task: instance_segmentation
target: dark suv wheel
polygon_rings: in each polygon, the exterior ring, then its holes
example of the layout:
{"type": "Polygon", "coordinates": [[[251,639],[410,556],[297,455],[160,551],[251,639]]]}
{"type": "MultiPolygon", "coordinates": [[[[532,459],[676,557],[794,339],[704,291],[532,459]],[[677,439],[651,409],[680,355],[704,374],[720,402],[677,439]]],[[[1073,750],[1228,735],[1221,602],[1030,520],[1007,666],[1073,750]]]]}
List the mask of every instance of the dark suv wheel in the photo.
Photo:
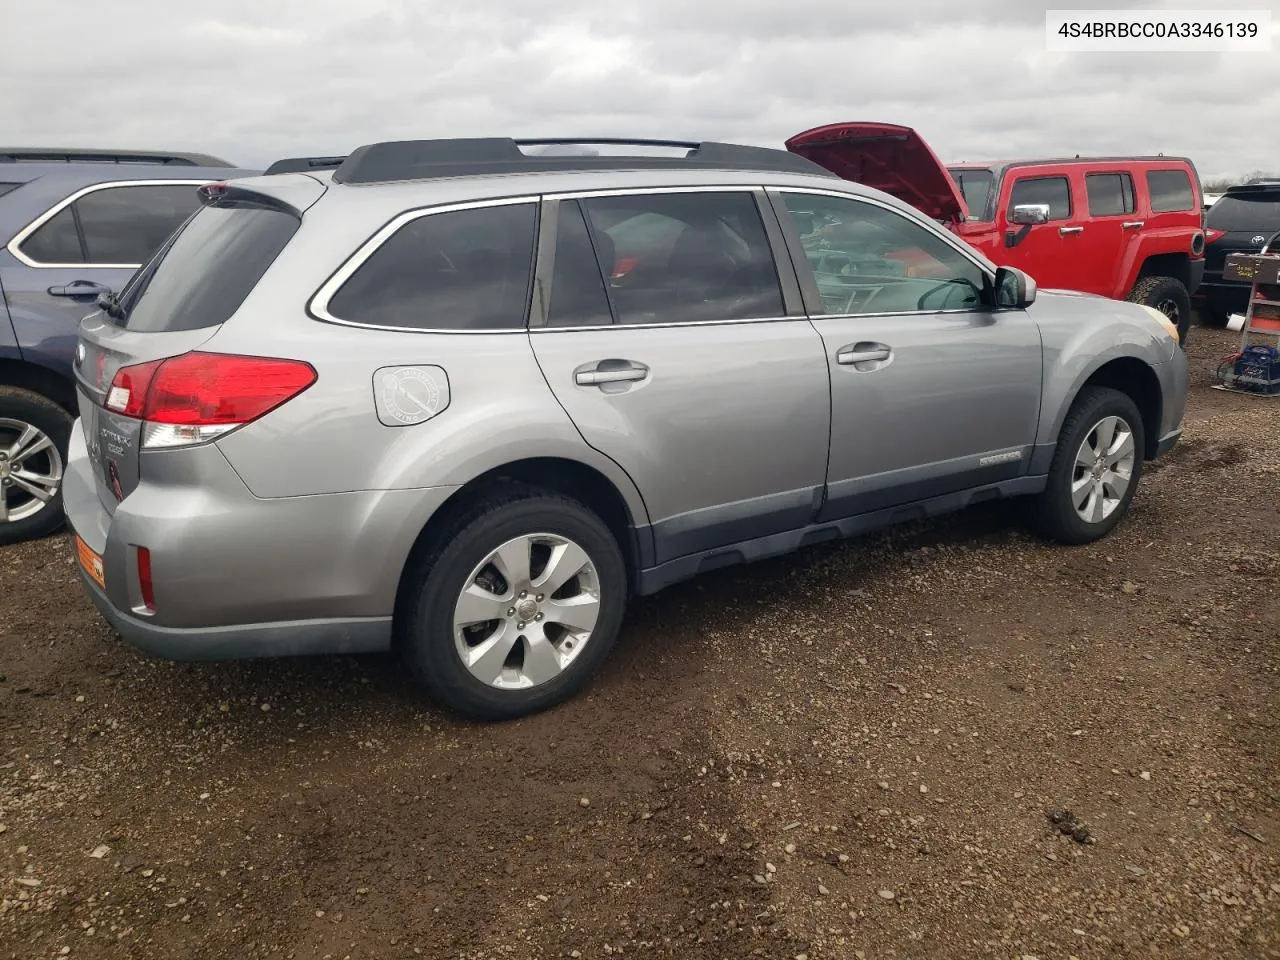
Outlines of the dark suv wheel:
{"type": "Polygon", "coordinates": [[[1185,347],[1190,329],[1192,316],[1190,296],[1184,284],[1176,278],[1160,276],[1153,276],[1140,279],[1128,296],[1129,301],[1153,307],[1163,313],[1177,327],[1180,343],[1185,347]]]}
{"type": "Polygon", "coordinates": [[[49,535],[64,523],[61,488],[64,467],[73,419],[61,406],[40,395],[20,388],[0,387],[0,546],[49,535]]]}

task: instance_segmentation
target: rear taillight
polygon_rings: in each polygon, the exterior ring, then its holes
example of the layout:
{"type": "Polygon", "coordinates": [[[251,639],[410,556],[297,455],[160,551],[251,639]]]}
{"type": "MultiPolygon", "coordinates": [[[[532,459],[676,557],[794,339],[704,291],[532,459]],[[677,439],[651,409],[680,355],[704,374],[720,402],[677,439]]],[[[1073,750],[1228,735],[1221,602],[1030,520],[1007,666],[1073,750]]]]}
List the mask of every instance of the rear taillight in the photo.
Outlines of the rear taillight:
{"type": "Polygon", "coordinates": [[[259,418],[309,388],[317,378],[316,370],[303,361],[194,352],[167,359],[119,369],[114,378],[104,406],[111,411],[146,421],[142,445],[153,447],[181,446],[206,441],[259,418]]]}
{"type": "Polygon", "coordinates": [[[1226,231],[1219,230],[1211,228],[1206,228],[1204,232],[1207,243],[1212,243],[1226,235],[1226,231]]]}

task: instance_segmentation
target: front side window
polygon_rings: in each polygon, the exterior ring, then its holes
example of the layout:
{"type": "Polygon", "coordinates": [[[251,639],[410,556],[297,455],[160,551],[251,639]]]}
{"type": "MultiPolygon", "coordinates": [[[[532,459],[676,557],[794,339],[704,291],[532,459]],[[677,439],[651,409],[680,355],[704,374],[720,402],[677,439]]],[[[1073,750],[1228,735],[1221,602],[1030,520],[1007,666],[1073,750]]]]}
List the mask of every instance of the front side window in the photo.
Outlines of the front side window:
{"type": "Polygon", "coordinates": [[[1072,214],[1072,207],[1069,183],[1067,177],[1028,177],[1017,180],[1013,185],[1009,205],[1010,214],[1015,206],[1030,204],[1045,204],[1049,206],[1049,220],[1068,220],[1072,214]]]}
{"type": "Polygon", "coordinates": [[[1125,215],[1134,213],[1135,207],[1132,177],[1127,173],[1086,174],[1086,190],[1090,215],[1095,217],[1125,215]]]}
{"type": "Polygon", "coordinates": [[[365,260],[330,299],[326,308],[331,316],[352,323],[417,330],[481,331],[522,329],[526,323],[536,235],[536,205],[531,201],[426,214],[406,222],[365,260]]]}
{"type": "Polygon", "coordinates": [[[1195,209],[1195,205],[1190,181],[1185,171],[1178,170],[1148,171],[1146,177],[1151,199],[1151,208],[1153,212],[1165,212],[1188,211],[1195,209]]]}
{"type": "Polygon", "coordinates": [[[609,297],[617,324],[640,324],[718,321],[779,317],[784,313],[781,289],[768,240],[753,196],[748,192],[691,192],[597,197],[583,201],[598,261],[608,282],[609,297]]]}
{"type": "Polygon", "coordinates": [[[880,206],[850,198],[787,192],[782,195],[790,220],[796,229],[819,290],[826,315],[843,315],[930,312],[981,308],[988,281],[985,271],[934,231],[898,213],[880,206]]]}

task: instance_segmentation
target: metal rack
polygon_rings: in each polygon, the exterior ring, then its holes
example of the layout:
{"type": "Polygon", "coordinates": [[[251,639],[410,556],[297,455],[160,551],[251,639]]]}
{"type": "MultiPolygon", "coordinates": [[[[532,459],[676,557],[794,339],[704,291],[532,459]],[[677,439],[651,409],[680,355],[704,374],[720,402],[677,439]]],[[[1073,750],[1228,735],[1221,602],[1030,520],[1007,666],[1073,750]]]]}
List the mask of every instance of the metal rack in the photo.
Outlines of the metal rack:
{"type": "Polygon", "coordinates": [[[1241,333],[1240,349],[1219,367],[1217,389],[1265,397],[1280,398],[1280,253],[1277,249],[1280,232],[1271,237],[1257,254],[1229,254],[1224,265],[1224,280],[1250,283],[1249,301],[1241,333]]]}

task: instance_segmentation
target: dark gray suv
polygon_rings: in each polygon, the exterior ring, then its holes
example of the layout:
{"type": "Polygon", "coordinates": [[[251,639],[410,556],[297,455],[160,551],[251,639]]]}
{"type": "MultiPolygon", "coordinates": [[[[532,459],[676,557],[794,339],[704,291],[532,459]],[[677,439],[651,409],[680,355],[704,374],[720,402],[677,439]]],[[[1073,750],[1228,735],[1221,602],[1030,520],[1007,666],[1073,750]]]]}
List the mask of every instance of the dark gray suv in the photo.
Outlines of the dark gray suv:
{"type": "Polygon", "coordinates": [[[0,545],[49,534],[62,523],[61,483],[76,400],[72,365],[79,320],[92,311],[101,292],[119,292],[133,274],[199,206],[197,187],[211,180],[251,174],[217,158],[196,154],[132,151],[0,148],[0,545]]]}

